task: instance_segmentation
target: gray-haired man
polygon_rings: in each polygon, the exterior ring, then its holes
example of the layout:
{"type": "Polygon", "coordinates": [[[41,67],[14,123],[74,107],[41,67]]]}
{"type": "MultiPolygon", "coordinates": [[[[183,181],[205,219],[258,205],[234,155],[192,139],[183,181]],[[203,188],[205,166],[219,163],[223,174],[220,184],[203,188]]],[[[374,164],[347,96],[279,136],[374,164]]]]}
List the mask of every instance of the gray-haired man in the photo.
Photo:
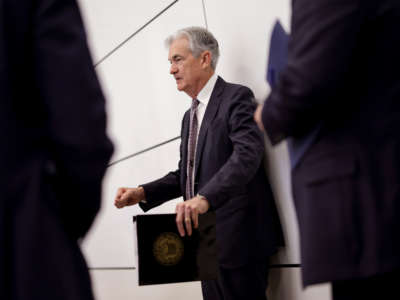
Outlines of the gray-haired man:
{"type": "Polygon", "coordinates": [[[166,40],[169,49],[170,73],[174,76],[179,91],[184,91],[192,100],[192,107],[184,115],[181,133],[180,161],[177,170],[168,174],[162,178],[137,188],[119,188],[114,204],[119,208],[139,203],[143,210],[146,211],[167,201],[182,196],[186,200],[176,206],[176,222],[181,236],[192,233],[192,226],[199,229],[201,237],[207,239],[210,232],[216,229],[216,239],[219,275],[217,279],[202,282],[203,297],[208,300],[237,299],[266,299],[265,293],[267,284],[268,266],[268,258],[282,242],[282,234],[271,190],[265,175],[263,164],[264,145],[262,135],[253,120],[254,107],[252,91],[244,86],[228,83],[214,73],[219,55],[218,43],[211,33],[205,29],[197,27],[191,27],[180,30],[166,40]]]}

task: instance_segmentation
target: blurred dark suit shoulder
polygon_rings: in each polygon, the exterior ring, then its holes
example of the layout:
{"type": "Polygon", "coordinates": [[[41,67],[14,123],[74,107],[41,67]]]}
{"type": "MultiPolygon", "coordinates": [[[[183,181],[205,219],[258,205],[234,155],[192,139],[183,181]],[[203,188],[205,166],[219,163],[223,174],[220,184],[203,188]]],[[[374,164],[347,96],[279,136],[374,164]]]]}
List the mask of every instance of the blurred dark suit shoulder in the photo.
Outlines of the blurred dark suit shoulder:
{"type": "Polygon", "coordinates": [[[86,36],[76,1],[72,0],[15,1],[11,0],[0,0],[0,138],[2,142],[0,149],[0,183],[2,192],[0,206],[0,289],[1,299],[92,299],[91,285],[86,264],[76,241],[85,235],[92,223],[100,207],[101,183],[113,146],[105,133],[106,119],[103,95],[94,71],[86,41],[86,36]]]}
{"type": "Polygon", "coordinates": [[[293,190],[300,228],[303,275],[304,284],[327,281],[366,277],[391,271],[400,267],[400,243],[397,237],[400,232],[399,200],[400,160],[400,93],[400,36],[397,31],[400,26],[400,2],[395,0],[344,1],[340,0],[295,0],[293,4],[292,27],[289,49],[288,64],[266,102],[263,111],[263,123],[272,142],[276,143],[287,137],[299,138],[308,134],[320,123],[321,127],[316,138],[292,173],[293,190]]]}

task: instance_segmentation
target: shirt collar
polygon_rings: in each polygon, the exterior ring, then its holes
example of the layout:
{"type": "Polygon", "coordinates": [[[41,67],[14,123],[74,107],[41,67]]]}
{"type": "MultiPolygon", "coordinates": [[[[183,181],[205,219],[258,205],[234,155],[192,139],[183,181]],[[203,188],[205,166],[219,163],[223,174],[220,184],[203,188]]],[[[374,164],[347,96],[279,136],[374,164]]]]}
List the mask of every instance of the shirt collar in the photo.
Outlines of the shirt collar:
{"type": "Polygon", "coordinates": [[[197,99],[201,104],[207,105],[209,101],[213,90],[217,81],[218,77],[214,71],[214,74],[211,76],[206,84],[199,93],[197,97],[197,99]]]}

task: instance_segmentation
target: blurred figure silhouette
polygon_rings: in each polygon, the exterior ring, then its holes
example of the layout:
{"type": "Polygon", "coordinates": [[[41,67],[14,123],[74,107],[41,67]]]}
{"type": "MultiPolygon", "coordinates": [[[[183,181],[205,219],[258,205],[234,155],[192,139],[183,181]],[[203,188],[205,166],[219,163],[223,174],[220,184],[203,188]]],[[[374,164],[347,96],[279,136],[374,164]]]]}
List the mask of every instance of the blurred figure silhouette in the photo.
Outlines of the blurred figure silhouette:
{"type": "Polygon", "coordinates": [[[87,267],[78,245],[78,240],[83,237],[91,225],[100,207],[101,182],[113,148],[105,133],[105,120],[104,99],[93,68],[86,42],[86,38],[77,4],[74,0],[53,0],[31,1],[0,0],[0,137],[1,141],[0,154],[0,298],[8,300],[24,300],[31,299],[50,300],[61,299],[76,300],[93,299],[87,267]]]}
{"type": "Polygon", "coordinates": [[[264,128],[272,143],[277,143],[288,137],[294,138],[298,156],[292,170],[292,186],[299,224],[304,285],[322,282],[332,282],[334,299],[399,299],[400,295],[396,282],[400,274],[400,185],[400,133],[398,129],[400,122],[400,37],[398,30],[400,23],[400,2],[396,0],[367,0],[361,1],[323,0],[297,0],[293,2],[291,38],[289,42],[288,61],[264,106],[257,109],[255,116],[260,128],[264,128]]]}

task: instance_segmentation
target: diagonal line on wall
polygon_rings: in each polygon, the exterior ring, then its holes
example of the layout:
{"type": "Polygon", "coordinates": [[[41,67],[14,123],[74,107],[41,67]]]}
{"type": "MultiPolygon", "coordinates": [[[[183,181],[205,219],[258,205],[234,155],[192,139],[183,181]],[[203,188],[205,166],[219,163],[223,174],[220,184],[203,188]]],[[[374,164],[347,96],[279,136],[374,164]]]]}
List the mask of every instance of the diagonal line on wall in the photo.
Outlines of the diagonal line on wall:
{"type": "Polygon", "coordinates": [[[95,68],[107,59],[125,44],[132,38],[146,27],[156,19],[160,16],[171,7],[179,1],[180,0],[176,0],[171,3],[155,16],[137,30],[128,37],[123,41],[119,44],[112,50],[108,53],[96,63],[94,65],[95,68]]]}
{"type": "Polygon", "coordinates": [[[121,162],[139,155],[154,149],[169,143],[174,141],[180,139],[180,136],[178,136],[173,138],[155,145],[137,152],[122,158],[112,162],[107,166],[109,167],[116,164],[121,162]]]}

